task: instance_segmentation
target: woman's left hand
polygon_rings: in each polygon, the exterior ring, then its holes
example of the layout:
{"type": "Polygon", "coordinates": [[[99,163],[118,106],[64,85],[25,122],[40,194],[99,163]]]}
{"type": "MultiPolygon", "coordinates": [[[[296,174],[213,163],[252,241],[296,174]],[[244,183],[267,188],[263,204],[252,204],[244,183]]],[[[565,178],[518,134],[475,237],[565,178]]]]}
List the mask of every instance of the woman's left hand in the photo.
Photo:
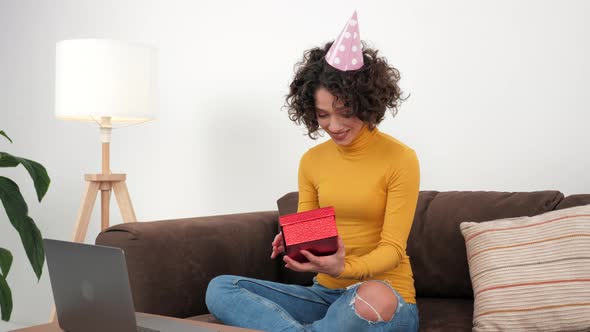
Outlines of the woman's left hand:
{"type": "Polygon", "coordinates": [[[292,259],[285,255],[283,259],[286,264],[285,267],[298,272],[317,272],[326,274],[335,277],[339,276],[344,271],[345,263],[345,251],[344,244],[341,238],[338,236],[338,249],[335,254],[327,256],[316,256],[305,250],[301,250],[300,253],[306,257],[310,261],[305,263],[300,263],[292,259]]]}

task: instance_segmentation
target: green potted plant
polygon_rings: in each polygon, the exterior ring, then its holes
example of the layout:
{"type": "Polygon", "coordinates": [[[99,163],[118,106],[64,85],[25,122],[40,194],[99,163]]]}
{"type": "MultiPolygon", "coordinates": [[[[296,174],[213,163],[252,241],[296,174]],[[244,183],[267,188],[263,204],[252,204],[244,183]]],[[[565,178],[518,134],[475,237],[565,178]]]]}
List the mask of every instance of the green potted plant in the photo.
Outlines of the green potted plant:
{"type": "MultiPolygon", "coordinates": [[[[41,233],[33,220],[28,214],[28,207],[16,183],[7,177],[0,176],[0,198],[10,222],[19,234],[26,253],[38,280],[40,279],[45,259],[45,256],[41,233]]],[[[22,158],[16,157],[4,152],[0,152],[0,167],[15,167],[20,164],[27,170],[33,181],[39,203],[46,193],[50,183],[50,179],[44,166],[34,161],[22,158]]],[[[4,248],[0,247],[0,302],[1,316],[2,320],[8,321],[11,315],[13,306],[11,291],[7,282],[7,277],[11,267],[13,259],[11,252],[4,248]]],[[[12,143],[12,141],[4,131],[0,131],[0,135],[3,136],[12,143]]]]}

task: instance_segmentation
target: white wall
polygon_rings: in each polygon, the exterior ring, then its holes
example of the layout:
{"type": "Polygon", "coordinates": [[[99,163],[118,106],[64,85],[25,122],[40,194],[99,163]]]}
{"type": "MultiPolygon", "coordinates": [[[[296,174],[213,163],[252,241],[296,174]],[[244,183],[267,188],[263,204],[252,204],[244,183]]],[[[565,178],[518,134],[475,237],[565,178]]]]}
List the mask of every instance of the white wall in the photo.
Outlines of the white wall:
{"type": "MultiPolygon", "coordinates": [[[[354,9],[358,9],[361,36],[384,54],[402,73],[401,87],[411,96],[394,119],[388,117],[379,128],[416,149],[421,162],[422,190],[479,190],[524,191],[557,189],[566,194],[590,193],[590,137],[587,98],[590,87],[590,1],[260,1],[218,1],[201,4],[196,1],[46,1],[0,0],[0,127],[15,140],[12,145],[0,140],[0,150],[37,160],[46,166],[53,182],[43,203],[36,202],[32,184],[23,168],[0,171],[19,182],[32,215],[46,238],[70,239],[84,185],[83,174],[100,171],[100,146],[97,129],[86,124],[59,121],[53,116],[55,43],[62,39],[102,37],[151,43],[159,48],[160,112],[157,121],[114,131],[111,161],[112,172],[125,172],[137,216],[141,221],[275,209],[276,198],[295,189],[299,156],[314,143],[280,111],[294,69],[304,50],[335,38],[354,9]]],[[[16,259],[9,278],[15,300],[12,322],[25,325],[44,322],[49,318],[51,295],[46,269],[38,284],[4,212],[0,212],[0,246],[11,249],[16,259]]],[[[93,243],[100,227],[96,212],[86,242],[93,243]]],[[[113,203],[113,224],[121,221],[113,203]]]]}

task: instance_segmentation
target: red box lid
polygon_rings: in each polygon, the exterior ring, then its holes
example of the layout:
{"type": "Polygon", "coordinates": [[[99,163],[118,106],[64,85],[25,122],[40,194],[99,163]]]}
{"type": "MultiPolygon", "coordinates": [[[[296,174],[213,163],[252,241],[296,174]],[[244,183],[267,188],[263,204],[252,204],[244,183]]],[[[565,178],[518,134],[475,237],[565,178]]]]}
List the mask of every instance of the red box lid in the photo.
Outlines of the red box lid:
{"type": "Polygon", "coordinates": [[[287,246],[336,236],[338,235],[335,220],[334,207],[328,207],[282,216],[280,218],[280,223],[283,228],[283,235],[287,246]]]}
{"type": "Polygon", "coordinates": [[[282,227],[283,226],[294,223],[307,221],[324,217],[333,216],[335,215],[335,211],[333,206],[322,208],[307,211],[280,216],[279,220],[282,227]]]}

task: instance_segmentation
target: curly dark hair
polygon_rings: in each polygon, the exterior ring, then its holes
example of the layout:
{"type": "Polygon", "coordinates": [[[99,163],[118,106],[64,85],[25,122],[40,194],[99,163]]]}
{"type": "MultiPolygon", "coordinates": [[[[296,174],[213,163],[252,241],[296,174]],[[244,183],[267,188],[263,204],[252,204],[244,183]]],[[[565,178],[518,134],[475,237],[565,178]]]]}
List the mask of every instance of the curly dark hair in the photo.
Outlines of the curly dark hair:
{"type": "Polygon", "coordinates": [[[360,69],[352,71],[341,71],[330,66],[325,59],[325,55],[329,50],[334,41],[325,44],[323,48],[317,47],[304,52],[303,60],[295,65],[295,76],[290,85],[290,90],[286,98],[286,105],[290,119],[299,125],[303,123],[308,129],[307,135],[313,139],[317,139],[319,127],[317,119],[314,94],[318,88],[324,87],[347,107],[351,108],[352,114],[364,122],[373,130],[384,118],[386,109],[390,109],[394,118],[397,113],[400,102],[408,98],[401,98],[402,93],[398,85],[400,78],[399,71],[388,64],[386,59],[378,55],[378,51],[367,47],[363,41],[362,48],[364,65],[360,69]]]}

